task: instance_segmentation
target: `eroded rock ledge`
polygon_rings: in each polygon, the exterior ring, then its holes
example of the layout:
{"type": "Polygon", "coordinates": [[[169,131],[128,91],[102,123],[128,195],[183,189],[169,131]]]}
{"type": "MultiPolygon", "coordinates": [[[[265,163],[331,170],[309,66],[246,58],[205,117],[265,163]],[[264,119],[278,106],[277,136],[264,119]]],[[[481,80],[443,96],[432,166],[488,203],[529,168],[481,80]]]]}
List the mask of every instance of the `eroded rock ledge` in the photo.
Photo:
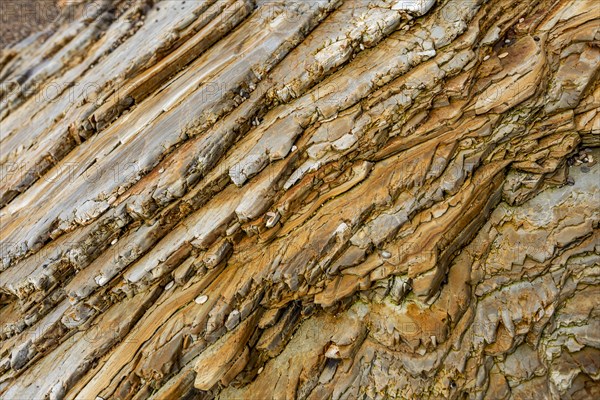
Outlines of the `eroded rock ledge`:
{"type": "Polygon", "coordinates": [[[0,219],[2,250],[0,266],[0,399],[230,399],[547,398],[583,399],[600,397],[600,232],[600,165],[599,8],[594,0],[403,0],[316,0],[302,3],[282,0],[103,1],[70,3],[59,20],[41,34],[2,51],[0,58],[0,219]]]}

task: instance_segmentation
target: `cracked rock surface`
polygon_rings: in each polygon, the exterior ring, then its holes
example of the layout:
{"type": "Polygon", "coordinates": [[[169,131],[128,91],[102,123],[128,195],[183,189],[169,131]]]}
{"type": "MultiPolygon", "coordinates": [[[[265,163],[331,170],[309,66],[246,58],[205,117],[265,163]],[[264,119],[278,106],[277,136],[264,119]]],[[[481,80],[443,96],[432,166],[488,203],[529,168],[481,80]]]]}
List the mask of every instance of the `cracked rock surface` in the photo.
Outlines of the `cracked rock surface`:
{"type": "Polygon", "coordinates": [[[42,33],[0,51],[0,399],[591,399],[600,397],[600,63],[600,8],[595,0],[302,0],[100,0],[67,2],[57,20],[42,33]]]}

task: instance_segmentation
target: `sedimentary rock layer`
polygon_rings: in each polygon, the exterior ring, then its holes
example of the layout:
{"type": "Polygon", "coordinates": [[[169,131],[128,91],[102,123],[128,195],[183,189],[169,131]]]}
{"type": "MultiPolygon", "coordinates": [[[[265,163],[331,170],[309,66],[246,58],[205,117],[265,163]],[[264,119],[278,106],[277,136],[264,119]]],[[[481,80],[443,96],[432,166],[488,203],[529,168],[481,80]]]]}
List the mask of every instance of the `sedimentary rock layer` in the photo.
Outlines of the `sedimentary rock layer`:
{"type": "Polygon", "coordinates": [[[594,0],[399,0],[277,0],[101,1],[67,3],[60,18],[45,32],[1,51],[0,62],[0,232],[0,399],[197,399],[591,398],[600,396],[600,228],[600,150],[600,9],[594,0]]]}

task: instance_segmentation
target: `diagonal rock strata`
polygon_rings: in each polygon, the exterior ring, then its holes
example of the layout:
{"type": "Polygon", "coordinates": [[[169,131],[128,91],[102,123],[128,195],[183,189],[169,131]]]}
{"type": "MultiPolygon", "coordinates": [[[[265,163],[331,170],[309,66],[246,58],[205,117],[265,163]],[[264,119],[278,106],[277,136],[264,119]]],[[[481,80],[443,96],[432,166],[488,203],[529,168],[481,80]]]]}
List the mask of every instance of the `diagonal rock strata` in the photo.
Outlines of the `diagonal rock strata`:
{"type": "Polygon", "coordinates": [[[0,301],[0,398],[138,399],[415,398],[591,398],[600,395],[598,368],[599,166],[600,104],[598,76],[600,10],[592,0],[472,0],[320,0],[309,2],[249,0],[157,1],[143,0],[71,4],[69,18],[62,16],[43,33],[2,51],[0,59],[0,224],[1,230],[0,301]]]}

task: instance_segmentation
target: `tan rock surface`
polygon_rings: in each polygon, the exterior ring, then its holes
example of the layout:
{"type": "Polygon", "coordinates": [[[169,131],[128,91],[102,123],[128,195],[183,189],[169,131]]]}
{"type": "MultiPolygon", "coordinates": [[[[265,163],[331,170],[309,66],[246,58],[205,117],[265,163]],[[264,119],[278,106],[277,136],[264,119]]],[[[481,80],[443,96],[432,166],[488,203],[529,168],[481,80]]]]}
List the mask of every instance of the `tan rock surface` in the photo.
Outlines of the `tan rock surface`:
{"type": "Polygon", "coordinates": [[[62,18],[46,32],[3,50],[0,56],[0,399],[389,399],[462,398],[485,399],[583,399],[600,397],[600,165],[600,84],[600,7],[592,0],[402,0],[315,0],[310,2],[250,0],[104,1],[71,3],[68,18],[62,18]]]}

